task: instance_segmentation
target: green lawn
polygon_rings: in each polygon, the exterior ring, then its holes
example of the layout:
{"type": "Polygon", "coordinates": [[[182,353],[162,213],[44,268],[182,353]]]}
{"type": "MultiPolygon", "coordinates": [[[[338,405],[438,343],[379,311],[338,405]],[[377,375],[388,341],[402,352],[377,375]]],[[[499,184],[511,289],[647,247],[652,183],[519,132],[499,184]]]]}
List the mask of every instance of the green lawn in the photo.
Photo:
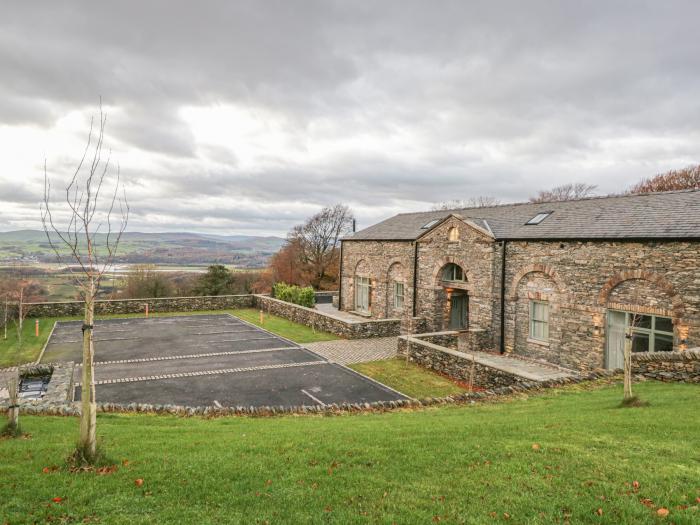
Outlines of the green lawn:
{"type": "Polygon", "coordinates": [[[414,363],[407,362],[402,358],[391,359],[350,365],[353,369],[401,392],[414,398],[441,397],[461,393],[466,390],[453,382],[414,363]]]}
{"type": "Polygon", "coordinates": [[[78,420],[73,418],[22,416],[22,424],[32,438],[0,441],[0,521],[11,523],[193,523],[494,523],[508,520],[512,523],[698,523],[700,490],[700,389],[697,385],[650,383],[636,385],[637,392],[652,404],[649,408],[617,409],[622,393],[621,385],[591,390],[579,387],[506,402],[387,413],[332,417],[236,418],[205,419],[139,415],[98,415],[98,434],[119,468],[108,475],[69,473],[63,461],[77,438],[78,420]],[[656,516],[659,506],[671,511],[665,520],[656,516]]]}
{"type": "MultiPolygon", "coordinates": [[[[3,332],[0,332],[0,368],[36,360],[48,337],[55,322],[59,320],[75,320],[79,317],[66,317],[62,318],[40,318],[40,330],[39,337],[35,337],[35,319],[26,319],[23,328],[23,337],[21,349],[18,354],[17,335],[14,323],[10,322],[8,328],[8,340],[3,340],[3,332]]],[[[338,339],[335,335],[324,332],[314,331],[309,327],[272,315],[265,314],[263,327],[269,331],[301,344],[305,343],[338,339]]],[[[259,311],[254,309],[183,312],[151,313],[150,317],[167,316],[176,316],[221,313],[228,313],[260,326],[259,319],[259,311]]],[[[123,315],[98,316],[98,318],[127,317],[143,317],[143,314],[127,314],[123,315]]]]}
{"type": "Polygon", "coordinates": [[[260,315],[259,310],[250,308],[230,311],[230,313],[244,320],[264,328],[269,331],[301,344],[307,343],[341,339],[337,336],[326,332],[316,331],[307,326],[296,323],[283,318],[265,313],[263,325],[260,324],[260,315]]]}

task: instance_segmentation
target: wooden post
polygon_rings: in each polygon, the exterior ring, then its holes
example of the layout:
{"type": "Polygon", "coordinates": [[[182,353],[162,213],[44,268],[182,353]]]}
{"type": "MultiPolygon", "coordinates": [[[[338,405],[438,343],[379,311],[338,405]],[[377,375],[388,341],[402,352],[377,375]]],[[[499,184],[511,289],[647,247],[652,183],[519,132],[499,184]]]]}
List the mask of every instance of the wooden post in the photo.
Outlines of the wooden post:
{"type": "Polygon", "coordinates": [[[36,319],[35,322],[35,336],[38,337],[39,335],[39,319],[36,319]]]}
{"type": "Polygon", "coordinates": [[[147,302],[145,305],[145,317],[148,318],[149,316],[149,305],[147,302]]]}
{"type": "Polygon", "coordinates": [[[264,323],[264,315],[262,307],[259,312],[259,320],[261,327],[264,323]]]}

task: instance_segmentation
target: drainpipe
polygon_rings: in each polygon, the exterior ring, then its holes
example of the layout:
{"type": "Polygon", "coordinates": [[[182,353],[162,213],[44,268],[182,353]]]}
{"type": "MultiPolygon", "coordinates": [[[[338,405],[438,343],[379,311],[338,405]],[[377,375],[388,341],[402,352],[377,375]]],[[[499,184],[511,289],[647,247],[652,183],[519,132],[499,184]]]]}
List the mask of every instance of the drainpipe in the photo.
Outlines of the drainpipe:
{"type": "Polygon", "coordinates": [[[506,350],[505,345],[505,293],[506,287],[505,283],[506,273],[506,251],[507,241],[503,240],[502,243],[501,272],[500,295],[500,353],[504,354],[506,350]]]}
{"type": "Polygon", "coordinates": [[[416,318],[417,308],[417,292],[418,270],[418,241],[415,241],[414,246],[414,258],[413,281],[413,293],[412,316],[416,318]]]}
{"type": "Polygon", "coordinates": [[[342,286],[343,264],[343,242],[341,239],[340,244],[340,253],[339,274],[339,278],[338,299],[338,310],[342,310],[342,286]]]}

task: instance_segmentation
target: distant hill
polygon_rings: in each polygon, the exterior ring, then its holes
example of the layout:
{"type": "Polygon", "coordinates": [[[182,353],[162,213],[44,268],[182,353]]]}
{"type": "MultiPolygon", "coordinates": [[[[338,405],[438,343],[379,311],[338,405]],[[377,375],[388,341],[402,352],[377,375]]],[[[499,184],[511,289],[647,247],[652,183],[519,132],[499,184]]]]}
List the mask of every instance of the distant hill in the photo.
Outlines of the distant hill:
{"type": "MultiPolygon", "coordinates": [[[[153,233],[125,232],[122,238],[116,262],[121,263],[186,264],[205,264],[218,263],[234,265],[245,268],[259,268],[265,266],[270,258],[284,243],[284,239],[272,236],[219,235],[184,232],[153,233]]],[[[56,257],[43,231],[35,230],[21,230],[9,232],[0,232],[0,261],[25,261],[56,262],[56,257]]],[[[67,253],[59,241],[51,236],[62,253],[67,253]]],[[[97,240],[98,244],[105,243],[106,235],[100,235],[97,240]]]]}

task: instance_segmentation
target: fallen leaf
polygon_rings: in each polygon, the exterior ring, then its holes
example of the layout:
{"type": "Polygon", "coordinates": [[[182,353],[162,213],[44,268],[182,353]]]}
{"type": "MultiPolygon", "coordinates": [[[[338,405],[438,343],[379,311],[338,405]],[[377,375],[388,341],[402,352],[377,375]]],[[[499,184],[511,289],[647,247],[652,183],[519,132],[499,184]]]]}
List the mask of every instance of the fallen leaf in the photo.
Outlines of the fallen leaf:
{"type": "Polygon", "coordinates": [[[134,482],[137,487],[141,487],[144,483],[144,480],[140,478],[139,478],[134,481],[134,482]]]}
{"type": "Polygon", "coordinates": [[[503,517],[505,520],[509,520],[511,516],[510,515],[509,513],[505,512],[503,513],[503,517]]]}
{"type": "Polygon", "coordinates": [[[652,500],[648,498],[644,498],[639,501],[648,508],[654,508],[654,505],[652,500]]]}
{"type": "Polygon", "coordinates": [[[669,515],[669,510],[666,508],[665,508],[662,507],[657,510],[657,515],[661,517],[665,517],[669,515]]]}
{"type": "Polygon", "coordinates": [[[538,443],[533,443],[532,445],[532,449],[535,450],[540,450],[541,447],[540,446],[538,443]]]}
{"type": "Polygon", "coordinates": [[[632,485],[634,489],[639,489],[640,485],[639,482],[635,480],[636,481],[633,481],[632,485]]]}
{"type": "Polygon", "coordinates": [[[99,475],[108,475],[116,472],[118,467],[116,466],[118,465],[112,465],[110,466],[106,466],[100,467],[96,469],[96,473],[99,475]]]}
{"type": "Polygon", "coordinates": [[[603,514],[603,510],[602,508],[598,508],[596,511],[596,514],[600,516],[604,515],[603,514]]]}
{"type": "Polygon", "coordinates": [[[51,499],[55,503],[61,503],[63,500],[63,498],[61,497],[55,497],[51,499]]]}

